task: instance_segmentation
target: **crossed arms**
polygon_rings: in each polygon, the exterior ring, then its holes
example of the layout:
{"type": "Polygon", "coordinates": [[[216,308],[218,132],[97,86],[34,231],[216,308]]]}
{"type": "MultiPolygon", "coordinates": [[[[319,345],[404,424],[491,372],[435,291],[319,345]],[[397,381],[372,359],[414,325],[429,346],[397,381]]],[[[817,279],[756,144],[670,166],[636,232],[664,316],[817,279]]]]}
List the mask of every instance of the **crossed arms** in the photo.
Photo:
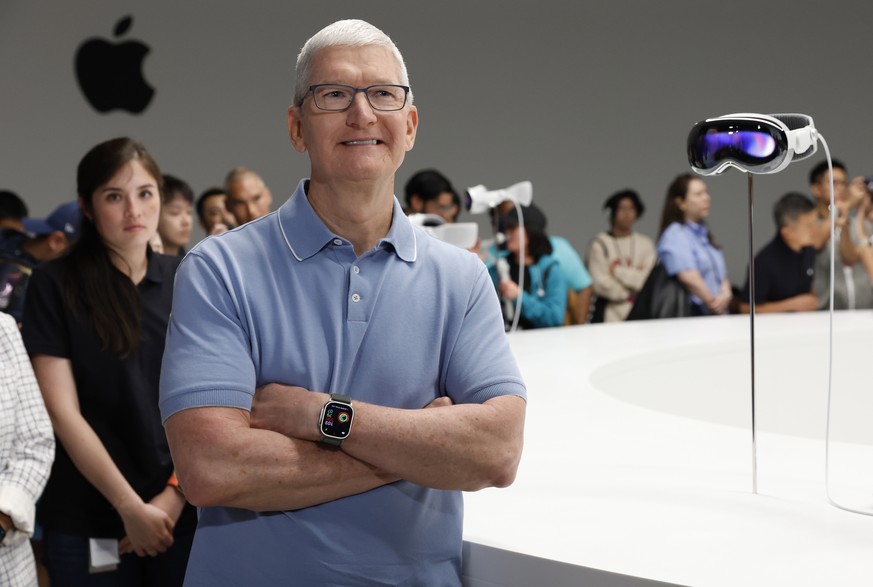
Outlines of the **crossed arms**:
{"type": "Polygon", "coordinates": [[[522,451],[525,401],[519,396],[500,396],[479,404],[452,404],[448,398],[439,398],[421,409],[403,410],[355,401],[353,432],[338,451],[321,447],[317,423],[320,411],[329,396],[297,387],[271,384],[257,390],[251,412],[236,408],[205,407],[183,410],[168,417],[165,425],[177,473],[188,500],[197,506],[226,506],[262,511],[294,510],[361,493],[401,479],[437,489],[476,490],[490,486],[505,487],[513,482],[522,451]]]}

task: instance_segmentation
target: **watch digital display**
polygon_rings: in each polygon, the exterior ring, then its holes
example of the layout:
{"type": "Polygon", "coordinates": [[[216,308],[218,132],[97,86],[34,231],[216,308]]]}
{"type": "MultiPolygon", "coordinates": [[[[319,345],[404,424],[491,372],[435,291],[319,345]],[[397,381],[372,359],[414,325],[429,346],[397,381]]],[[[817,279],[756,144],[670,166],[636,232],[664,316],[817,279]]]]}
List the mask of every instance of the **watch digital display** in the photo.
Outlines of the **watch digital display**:
{"type": "Polygon", "coordinates": [[[323,415],[320,426],[322,434],[326,436],[341,439],[346,438],[349,434],[352,423],[353,411],[350,405],[338,402],[330,401],[323,407],[323,415]]]}

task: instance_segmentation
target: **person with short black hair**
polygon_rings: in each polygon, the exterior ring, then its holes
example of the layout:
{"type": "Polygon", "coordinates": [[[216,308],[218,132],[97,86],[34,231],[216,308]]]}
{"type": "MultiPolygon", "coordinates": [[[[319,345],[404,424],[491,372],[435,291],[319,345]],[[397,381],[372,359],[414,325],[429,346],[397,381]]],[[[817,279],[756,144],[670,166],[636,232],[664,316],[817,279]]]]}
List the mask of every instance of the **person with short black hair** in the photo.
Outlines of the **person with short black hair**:
{"type": "Polygon", "coordinates": [[[223,233],[235,227],[236,221],[233,215],[227,210],[226,203],[226,191],[222,188],[214,187],[206,190],[197,198],[195,206],[201,228],[210,236],[223,233]]]}
{"type": "MultiPolygon", "coordinates": [[[[15,193],[9,190],[0,190],[0,234],[8,228],[18,232],[24,232],[22,220],[29,215],[26,203],[15,193]]],[[[0,239],[2,239],[2,233],[0,239]]]]}
{"type": "Polygon", "coordinates": [[[419,213],[428,214],[434,214],[442,217],[448,222],[455,223],[460,212],[461,199],[449,180],[439,171],[432,169],[426,169],[413,174],[407,182],[405,188],[406,214],[413,214],[419,213]]]}
{"type": "Polygon", "coordinates": [[[173,175],[164,174],[164,184],[161,196],[161,210],[158,230],[163,248],[163,254],[178,256],[184,256],[186,247],[190,239],[192,227],[192,210],[194,199],[193,191],[187,182],[173,175]]]}
{"type": "MultiPolygon", "coordinates": [[[[812,289],[815,261],[815,251],[812,245],[815,241],[817,220],[815,203],[805,195],[795,192],[790,192],[781,197],[774,206],[773,214],[777,232],[773,239],[755,255],[755,313],[810,311],[817,309],[817,299],[812,289]]],[[[750,313],[750,285],[747,279],[741,295],[739,308],[741,313],[750,313]]]]}
{"type": "Polygon", "coordinates": [[[25,297],[31,273],[36,265],[56,258],[65,252],[78,236],[80,217],[78,202],[69,202],[58,206],[46,219],[30,218],[22,218],[23,233],[11,227],[3,230],[4,238],[0,239],[0,311],[12,315],[21,325],[25,297]]]}
{"type": "MultiPolygon", "coordinates": [[[[847,167],[838,160],[832,160],[834,196],[836,215],[834,220],[836,247],[834,254],[833,284],[834,294],[833,309],[848,309],[873,308],[873,288],[858,253],[857,245],[853,239],[852,218],[865,191],[849,187],[847,167]]],[[[819,309],[830,308],[831,268],[831,247],[835,244],[830,242],[830,171],[826,159],[814,166],[809,174],[810,190],[816,202],[818,218],[813,246],[817,251],[813,289],[817,296],[819,309]]]]}
{"type": "Polygon", "coordinates": [[[587,263],[593,282],[596,298],[591,322],[612,322],[624,320],[630,312],[636,295],[642,288],[657,259],[654,242],[648,237],[633,230],[634,225],[645,209],[639,194],[630,188],[613,193],[605,202],[603,208],[608,211],[609,231],[598,233],[589,246],[587,263]]]}

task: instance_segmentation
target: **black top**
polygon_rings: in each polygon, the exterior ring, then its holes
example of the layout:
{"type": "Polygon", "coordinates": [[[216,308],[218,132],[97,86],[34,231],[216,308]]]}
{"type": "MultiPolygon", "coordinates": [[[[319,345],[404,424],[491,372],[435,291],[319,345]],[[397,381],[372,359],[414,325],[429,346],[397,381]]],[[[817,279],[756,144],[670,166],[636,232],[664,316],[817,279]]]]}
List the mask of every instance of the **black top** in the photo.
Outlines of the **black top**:
{"type": "MultiPolygon", "coordinates": [[[[798,252],[793,251],[778,233],[772,241],[759,251],[755,258],[755,300],[757,304],[779,301],[799,295],[812,293],[812,285],[814,273],[815,253],[813,247],[804,247],[798,252]]],[[[742,300],[746,303],[750,302],[748,277],[742,292],[742,300]]]]}
{"type": "MultiPolygon", "coordinates": [[[[81,308],[76,319],[63,299],[63,258],[43,264],[34,270],[28,290],[22,335],[28,352],[66,358],[71,361],[81,412],[102,442],[121,473],[143,500],[148,501],[165,489],[168,480],[174,469],[158,406],[160,370],[172,300],[174,273],[181,259],[150,253],[147,275],[137,287],[142,301],[142,342],[134,354],[123,360],[104,348],[81,308]]],[[[125,534],[121,518],[99,491],[80,474],[59,441],[52,471],[38,508],[38,518],[47,529],[92,537],[121,537],[125,534]]],[[[176,532],[191,532],[196,524],[196,512],[189,504],[176,525],[176,532]]]]}

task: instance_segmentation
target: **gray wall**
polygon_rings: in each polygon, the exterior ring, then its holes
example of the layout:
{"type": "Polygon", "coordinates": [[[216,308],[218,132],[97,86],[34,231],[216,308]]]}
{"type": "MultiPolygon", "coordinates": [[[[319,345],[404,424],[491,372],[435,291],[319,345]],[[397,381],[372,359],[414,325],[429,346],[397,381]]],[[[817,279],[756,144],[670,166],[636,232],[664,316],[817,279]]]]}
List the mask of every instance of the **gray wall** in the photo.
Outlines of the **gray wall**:
{"type": "MultiPolygon", "coordinates": [[[[459,189],[480,183],[494,188],[530,178],[537,201],[550,216],[550,232],[568,237],[581,251],[606,222],[599,209],[607,195],[622,187],[635,187],[650,207],[639,227],[654,237],[666,186],[674,175],[687,170],[684,141],[694,121],[731,112],[801,112],[811,115],[836,156],[848,165],[850,174],[873,174],[869,139],[873,4],[840,0],[832,2],[691,1],[571,3],[473,1],[405,2],[335,0],[328,3],[269,0],[244,8],[240,2],[123,2],[104,0],[83,2],[3,0],[0,5],[0,185],[24,195],[34,215],[45,215],[59,202],[74,198],[75,167],[82,154],[99,141],[122,134],[137,137],[151,149],[164,170],[187,179],[197,192],[220,182],[228,168],[242,163],[261,171],[280,203],[308,170],[307,159],[290,149],[284,119],[293,86],[294,57],[307,36],[338,18],[364,18],[386,31],[398,43],[409,67],[421,121],[417,143],[398,175],[397,192],[416,169],[433,166],[447,173],[459,189]],[[85,102],[73,77],[73,54],[85,37],[110,36],[117,20],[128,13],[135,18],[126,38],[142,39],[152,46],[144,71],[158,92],[148,111],[138,116],[122,113],[96,114],[85,102]]],[[[742,282],[748,253],[746,179],[736,171],[707,181],[715,200],[710,223],[725,249],[733,282],[742,282]]],[[[806,191],[810,162],[804,161],[775,176],[756,177],[756,249],[772,236],[771,206],[777,197],[791,188],[806,191]]]]}

